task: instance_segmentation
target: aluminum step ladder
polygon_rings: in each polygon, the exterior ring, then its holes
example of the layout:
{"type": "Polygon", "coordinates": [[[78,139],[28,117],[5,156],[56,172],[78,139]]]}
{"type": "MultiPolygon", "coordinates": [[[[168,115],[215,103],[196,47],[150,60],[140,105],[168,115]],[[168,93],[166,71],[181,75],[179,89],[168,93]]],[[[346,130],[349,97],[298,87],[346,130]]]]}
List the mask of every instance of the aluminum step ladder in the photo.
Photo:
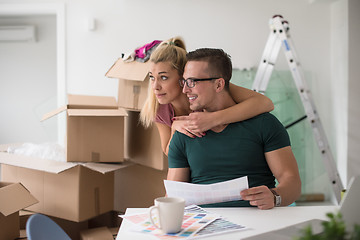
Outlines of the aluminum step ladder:
{"type": "Polygon", "coordinates": [[[289,32],[289,24],[281,15],[276,15],[269,21],[270,28],[270,32],[255,78],[252,89],[260,93],[265,94],[267,86],[276,62],[280,49],[283,49],[288,64],[293,78],[305,110],[306,115],[291,124],[291,126],[306,118],[309,120],[311,126],[329,178],[336,198],[339,204],[341,199],[341,192],[343,189],[343,185],[341,180],[330,148],[322,125],[318,115],[309,89],[306,84],[305,78],[297,58],[289,32]]]}

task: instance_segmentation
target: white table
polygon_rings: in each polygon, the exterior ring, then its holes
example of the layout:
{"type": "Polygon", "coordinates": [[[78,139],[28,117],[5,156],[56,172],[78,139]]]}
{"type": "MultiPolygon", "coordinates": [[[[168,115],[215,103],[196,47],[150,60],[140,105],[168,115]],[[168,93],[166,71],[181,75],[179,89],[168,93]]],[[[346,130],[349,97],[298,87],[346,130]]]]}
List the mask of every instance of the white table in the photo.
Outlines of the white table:
{"type": "MultiPolygon", "coordinates": [[[[282,228],[294,224],[315,218],[325,220],[327,220],[326,213],[337,211],[338,206],[307,206],[285,207],[281,207],[268,210],[260,210],[256,208],[206,208],[207,211],[218,214],[235,223],[249,227],[250,229],[215,236],[203,238],[202,239],[210,240],[221,239],[221,236],[226,236],[227,240],[237,239],[236,240],[252,236],[266,232],[282,228]]],[[[150,239],[149,235],[132,232],[128,230],[131,224],[125,220],[123,220],[117,236],[116,240],[143,240],[150,239]]],[[[133,214],[146,212],[149,209],[143,208],[128,208],[125,214],[133,214]]]]}

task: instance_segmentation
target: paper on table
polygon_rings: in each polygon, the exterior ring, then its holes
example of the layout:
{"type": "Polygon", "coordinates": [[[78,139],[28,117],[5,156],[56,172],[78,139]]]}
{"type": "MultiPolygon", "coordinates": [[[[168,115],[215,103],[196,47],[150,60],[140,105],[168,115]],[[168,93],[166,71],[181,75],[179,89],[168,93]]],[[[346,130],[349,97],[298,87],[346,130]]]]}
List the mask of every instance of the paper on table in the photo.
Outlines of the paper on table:
{"type": "MultiPolygon", "coordinates": [[[[209,235],[214,233],[208,231],[214,229],[214,227],[210,228],[205,232],[200,235],[195,235],[200,231],[213,222],[221,218],[216,214],[209,213],[205,211],[200,212],[200,211],[195,212],[193,211],[186,211],[184,214],[183,221],[180,232],[176,233],[171,233],[165,234],[153,226],[149,218],[149,213],[144,213],[129,215],[118,215],[128,221],[134,224],[130,230],[140,233],[149,234],[160,239],[165,240],[171,240],[182,239],[186,238],[189,239],[196,236],[204,236],[205,234],[209,235]]],[[[157,216],[154,221],[158,222],[157,216]]]]}
{"type": "Polygon", "coordinates": [[[247,176],[227,181],[211,184],[196,184],[181,182],[176,181],[164,180],[164,184],[166,189],[167,196],[172,197],[181,197],[185,199],[187,206],[193,204],[197,205],[213,203],[232,201],[241,200],[240,192],[245,189],[249,189],[247,176]]]}

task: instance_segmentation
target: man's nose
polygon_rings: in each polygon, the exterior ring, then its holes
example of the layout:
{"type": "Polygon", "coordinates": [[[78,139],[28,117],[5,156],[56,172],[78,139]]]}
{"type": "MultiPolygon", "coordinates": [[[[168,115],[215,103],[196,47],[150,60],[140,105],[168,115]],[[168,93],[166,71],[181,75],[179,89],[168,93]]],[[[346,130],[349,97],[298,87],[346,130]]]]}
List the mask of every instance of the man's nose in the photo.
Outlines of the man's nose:
{"type": "Polygon", "coordinates": [[[190,92],[190,88],[188,87],[186,83],[185,83],[183,87],[182,92],[186,94],[186,93],[190,92]]]}

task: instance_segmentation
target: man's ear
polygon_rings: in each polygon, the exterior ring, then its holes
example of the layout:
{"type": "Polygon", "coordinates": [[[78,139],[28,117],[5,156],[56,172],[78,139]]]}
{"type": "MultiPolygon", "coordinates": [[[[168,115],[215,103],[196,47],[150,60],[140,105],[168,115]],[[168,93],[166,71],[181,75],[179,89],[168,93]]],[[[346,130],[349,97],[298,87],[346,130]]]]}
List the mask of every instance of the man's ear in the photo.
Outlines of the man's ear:
{"type": "Polygon", "coordinates": [[[216,92],[219,92],[223,90],[225,86],[225,80],[222,78],[218,78],[220,79],[216,79],[216,86],[215,84],[216,88],[216,92]]]}

